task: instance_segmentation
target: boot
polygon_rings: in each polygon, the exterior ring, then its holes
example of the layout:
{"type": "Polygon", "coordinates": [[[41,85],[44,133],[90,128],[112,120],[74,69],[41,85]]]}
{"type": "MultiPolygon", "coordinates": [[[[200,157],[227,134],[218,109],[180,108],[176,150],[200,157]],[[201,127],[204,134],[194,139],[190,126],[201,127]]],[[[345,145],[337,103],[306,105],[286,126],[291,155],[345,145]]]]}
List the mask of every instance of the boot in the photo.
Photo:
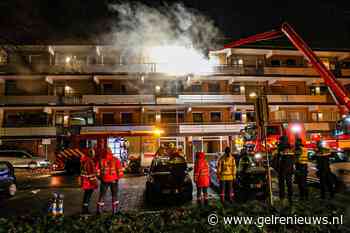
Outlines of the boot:
{"type": "Polygon", "coordinates": [[[197,197],[197,205],[199,205],[199,207],[202,203],[202,197],[200,196],[201,197],[197,197]]]}
{"type": "Polygon", "coordinates": [[[224,205],[225,201],[225,197],[224,194],[220,194],[220,200],[223,205],[224,205]]]}
{"type": "Polygon", "coordinates": [[[112,213],[113,215],[117,214],[118,211],[119,201],[116,201],[112,203],[112,213]]]}
{"type": "Polygon", "coordinates": [[[97,203],[97,207],[96,214],[98,215],[102,214],[103,210],[104,203],[103,202],[99,202],[97,203]]]}
{"type": "Polygon", "coordinates": [[[204,195],[204,205],[207,206],[208,206],[208,195],[206,192],[204,195]]]}
{"type": "Polygon", "coordinates": [[[82,215],[89,215],[90,214],[89,209],[89,204],[88,203],[84,203],[82,209],[82,215]]]}

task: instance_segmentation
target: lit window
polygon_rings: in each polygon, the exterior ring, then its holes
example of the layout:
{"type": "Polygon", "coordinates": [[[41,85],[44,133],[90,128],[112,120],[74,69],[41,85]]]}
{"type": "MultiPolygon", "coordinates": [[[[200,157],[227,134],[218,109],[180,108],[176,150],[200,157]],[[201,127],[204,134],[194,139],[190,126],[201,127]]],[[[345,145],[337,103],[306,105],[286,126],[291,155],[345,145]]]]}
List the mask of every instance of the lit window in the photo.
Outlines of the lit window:
{"type": "Polygon", "coordinates": [[[7,64],[7,58],[8,60],[7,54],[4,50],[0,50],[0,65],[3,65],[7,64]]]}

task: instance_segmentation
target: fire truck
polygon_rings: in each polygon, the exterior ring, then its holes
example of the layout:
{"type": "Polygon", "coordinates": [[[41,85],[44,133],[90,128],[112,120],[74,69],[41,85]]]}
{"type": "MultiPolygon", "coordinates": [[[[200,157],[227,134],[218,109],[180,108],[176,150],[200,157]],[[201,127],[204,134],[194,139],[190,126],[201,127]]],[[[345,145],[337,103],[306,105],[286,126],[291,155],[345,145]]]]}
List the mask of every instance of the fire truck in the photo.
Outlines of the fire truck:
{"type": "MultiPolygon", "coordinates": [[[[289,40],[304,56],[313,66],[323,80],[334,100],[342,116],[342,120],[338,121],[332,135],[323,138],[317,134],[308,141],[305,138],[305,129],[303,125],[304,124],[294,123],[278,126],[281,129],[279,134],[288,136],[290,144],[295,141],[296,136],[300,137],[307,146],[311,148],[315,146],[317,142],[322,141],[323,144],[333,149],[342,150],[346,150],[350,149],[350,116],[348,115],[350,110],[350,100],[348,91],[342,86],[335,76],[320,60],[307,44],[295,31],[288,23],[283,23],[279,28],[266,32],[247,37],[233,42],[224,46],[224,48],[232,48],[251,43],[273,39],[280,38],[278,37],[286,36],[289,40]]],[[[269,125],[259,123],[257,119],[257,137],[254,143],[259,151],[262,147],[266,148],[268,146],[261,146],[268,143],[262,141],[261,132],[261,128],[265,127],[266,134],[264,138],[268,141],[274,141],[277,135],[271,134],[269,136],[269,125]]]]}

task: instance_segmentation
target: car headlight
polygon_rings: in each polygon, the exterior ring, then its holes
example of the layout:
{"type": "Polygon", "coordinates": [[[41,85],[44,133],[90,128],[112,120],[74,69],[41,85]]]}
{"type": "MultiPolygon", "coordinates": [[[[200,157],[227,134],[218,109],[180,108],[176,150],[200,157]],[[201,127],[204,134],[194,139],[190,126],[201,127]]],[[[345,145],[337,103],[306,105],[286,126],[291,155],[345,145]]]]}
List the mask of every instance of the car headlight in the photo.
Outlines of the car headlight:
{"type": "Polygon", "coordinates": [[[262,154],[260,153],[256,153],[254,156],[255,159],[258,160],[262,159],[262,154]]]}

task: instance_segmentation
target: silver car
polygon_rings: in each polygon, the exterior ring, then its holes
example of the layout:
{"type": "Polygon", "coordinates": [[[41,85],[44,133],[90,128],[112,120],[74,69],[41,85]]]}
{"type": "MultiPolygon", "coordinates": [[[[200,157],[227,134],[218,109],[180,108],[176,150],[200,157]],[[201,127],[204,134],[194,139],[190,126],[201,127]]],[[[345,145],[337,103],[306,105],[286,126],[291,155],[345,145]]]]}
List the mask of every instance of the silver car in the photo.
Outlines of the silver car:
{"type": "MultiPolygon", "coordinates": [[[[341,190],[345,189],[346,190],[350,190],[350,152],[348,151],[340,151],[336,152],[333,152],[333,156],[330,159],[330,168],[333,175],[336,186],[336,189],[341,190]]],[[[317,183],[319,182],[319,178],[317,175],[317,167],[316,162],[314,159],[315,154],[313,151],[309,151],[309,157],[310,161],[308,164],[308,181],[317,183]]]]}
{"type": "Polygon", "coordinates": [[[28,152],[24,150],[14,150],[8,149],[10,150],[0,150],[0,161],[6,161],[12,164],[14,168],[29,168],[31,169],[48,167],[50,164],[50,162],[40,157],[36,157],[32,155],[28,152]]]}

